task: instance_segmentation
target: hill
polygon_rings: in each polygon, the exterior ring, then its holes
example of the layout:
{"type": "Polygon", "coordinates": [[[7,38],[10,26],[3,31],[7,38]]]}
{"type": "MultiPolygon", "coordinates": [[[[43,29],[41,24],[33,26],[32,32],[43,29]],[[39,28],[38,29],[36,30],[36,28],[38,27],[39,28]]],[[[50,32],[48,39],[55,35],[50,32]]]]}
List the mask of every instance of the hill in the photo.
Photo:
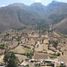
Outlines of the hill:
{"type": "MultiPolygon", "coordinates": [[[[9,29],[25,29],[23,28],[28,29],[28,28],[31,29],[36,29],[41,28],[42,30],[45,29],[49,28],[49,24],[58,24],[59,23],[61,27],[61,20],[62,22],[66,17],[67,19],[67,3],[65,3],[53,1],[53,2],[48,5],[49,6],[44,6],[43,4],[39,3],[34,3],[29,6],[26,5],[21,3],[16,3],[3,7],[0,8],[0,31],[3,31],[9,29]]],[[[65,30],[64,26],[63,29],[65,30]]],[[[59,28],[61,29],[63,28],[59,28]]],[[[59,31],[60,33],[60,30],[59,31]]]]}
{"type": "Polygon", "coordinates": [[[66,18],[59,23],[55,25],[55,30],[59,32],[59,31],[64,34],[67,34],[67,18],[66,18]]]}

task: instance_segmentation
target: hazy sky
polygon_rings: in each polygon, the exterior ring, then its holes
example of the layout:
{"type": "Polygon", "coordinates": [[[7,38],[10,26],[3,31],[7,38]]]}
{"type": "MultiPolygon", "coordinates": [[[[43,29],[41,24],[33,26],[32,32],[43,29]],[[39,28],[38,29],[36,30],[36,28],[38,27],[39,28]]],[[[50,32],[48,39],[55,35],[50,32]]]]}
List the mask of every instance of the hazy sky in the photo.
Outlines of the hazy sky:
{"type": "Polygon", "coordinates": [[[45,5],[46,5],[52,2],[52,1],[56,1],[67,2],[67,0],[0,0],[0,7],[3,6],[14,3],[23,3],[29,5],[35,2],[40,2],[45,5]]]}

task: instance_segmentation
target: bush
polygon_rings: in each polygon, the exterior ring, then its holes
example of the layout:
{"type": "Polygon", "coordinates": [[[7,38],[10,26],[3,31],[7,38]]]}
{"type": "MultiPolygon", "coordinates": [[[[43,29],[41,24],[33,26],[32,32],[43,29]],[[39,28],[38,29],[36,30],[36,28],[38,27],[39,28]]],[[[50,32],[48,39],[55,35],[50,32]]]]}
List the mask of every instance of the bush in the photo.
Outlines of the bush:
{"type": "Polygon", "coordinates": [[[31,59],[33,55],[33,51],[31,50],[29,50],[26,52],[26,56],[30,59],[31,59]]]}
{"type": "Polygon", "coordinates": [[[55,54],[51,54],[50,58],[56,58],[61,55],[59,54],[61,53],[53,53],[55,54]]]}
{"type": "Polygon", "coordinates": [[[35,64],[35,67],[40,67],[40,64],[35,64]]]}
{"type": "Polygon", "coordinates": [[[0,49],[5,49],[5,44],[0,44],[0,49]]]}

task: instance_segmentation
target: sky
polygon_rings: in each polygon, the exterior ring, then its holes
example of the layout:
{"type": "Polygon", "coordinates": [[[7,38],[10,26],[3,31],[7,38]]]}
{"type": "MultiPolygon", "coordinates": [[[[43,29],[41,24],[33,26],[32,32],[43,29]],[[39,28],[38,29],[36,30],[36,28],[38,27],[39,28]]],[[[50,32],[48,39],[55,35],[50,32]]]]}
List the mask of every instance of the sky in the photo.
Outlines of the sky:
{"type": "Polygon", "coordinates": [[[53,1],[58,1],[67,3],[67,0],[0,0],[0,7],[3,6],[4,6],[14,3],[23,3],[27,5],[29,5],[35,2],[40,2],[45,5],[47,5],[53,1]]]}

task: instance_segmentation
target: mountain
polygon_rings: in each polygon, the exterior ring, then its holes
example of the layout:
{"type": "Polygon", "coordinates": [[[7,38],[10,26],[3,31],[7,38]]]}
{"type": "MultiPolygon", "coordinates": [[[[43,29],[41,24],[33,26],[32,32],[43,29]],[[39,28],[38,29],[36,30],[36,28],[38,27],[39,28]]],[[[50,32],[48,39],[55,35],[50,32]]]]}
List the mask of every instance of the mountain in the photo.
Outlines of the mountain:
{"type": "MultiPolygon", "coordinates": [[[[46,6],[42,5],[44,4],[38,3],[34,3],[29,6],[26,5],[21,3],[17,3],[11,4],[7,6],[3,7],[0,8],[0,31],[3,31],[9,29],[16,29],[20,28],[21,29],[25,28],[25,29],[29,28],[32,29],[36,29],[40,27],[42,29],[46,29],[50,27],[48,27],[50,23],[51,24],[56,25],[55,28],[58,30],[59,29],[58,26],[60,27],[59,33],[62,28],[62,26],[61,28],[62,24],[61,22],[67,18],[67,3],[65,3],[53,1],[53,2],[46,6]],[[58,25],[56,24],[60,24],[58,25]]],[[[63,25],[63,29],[66,30],[64,27],[63,25]]],[[[62,23],[66,24],[65,22],[62,23]]]]}
{"type": "Polygon", "coordinates": [[[31,7],[29,6],[23,5],[25,4],[16,3],[14,4],[12,4],[5,7],[0,8],[0,31],[5,30],[12,28],[14,29],[17,28],[15,29],[20,28],[24,28],[25,27],[26,28],[31,27],[32,29],[32,25],[35,29],[36,24],[41,23],[39,22],[43,22],[44,24],[45,20],[42,18],[41,18],[39,14],[36,13],[38,12],[33,11],[31,7]]]}
{"type": "Polygon", "coordinates": [[[67,17],[67,3],[57,2],[53,1],[52,3],[47,6],[48,17],[50,20],[51,18],[53,23],[57,23],[61,21],[62,20],[67,17]]]}
{"type": "Polygon", "coordinates": [[[6,7],[0,8],[0,30],[3,30],[11,28],[19,28],[25,26],[25,25],[29,25],[29,23],[31,24],[35,24],[33,23],[37,21],[36,19],[36,16],[32,13],[31,13],[25,9],[27,7],[23,5],[18,4],[20,5],[15,4],[11,4],[13,5],[10,5],[6,7]],[[34,20],[34,21],[33,22],[33,20],[34,20]]]}
{"type": "Polygon", "coordinates": [[[67,18],[66,18],[59,23],[55,25],[55,29],[58,33],[60,30],[61,33],[66,34],[67,34],[67,18]]]}
{"type": "Polygon", "coordinates": [[[46,10],[46,8],[43,4],[39,3],[33,3],[30,7],[32,10],[38,14],[43,18],[45,17],[45,13],[44,13],[46,10]]]}

